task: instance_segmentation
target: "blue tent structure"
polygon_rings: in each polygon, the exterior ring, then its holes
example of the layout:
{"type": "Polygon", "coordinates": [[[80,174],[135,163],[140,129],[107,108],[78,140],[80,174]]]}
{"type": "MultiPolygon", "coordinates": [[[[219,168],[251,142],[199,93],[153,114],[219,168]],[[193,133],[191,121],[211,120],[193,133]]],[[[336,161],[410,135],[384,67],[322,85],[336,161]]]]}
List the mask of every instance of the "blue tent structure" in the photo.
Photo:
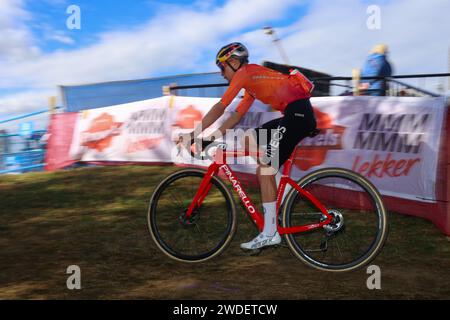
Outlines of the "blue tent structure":
{"type": "MultiPolygon", "coordinates": [[[[173,85],[183,86],[190,85],[196,85],[226,83],[225,79],[217,72],[213,73],[204,73],[147,79],[109,82],[103,83],[69,86],[60,86],[62,101],[67,112],[77,112],[81,110],[97,108],[160,97],[163,95],[163,87],[173,85]]],[[[215,87],[213,88],[204,88],[179,90],[176,94],[179,95],[203,97],[220,97],[225,91],[227,87],[215,87]]]]}

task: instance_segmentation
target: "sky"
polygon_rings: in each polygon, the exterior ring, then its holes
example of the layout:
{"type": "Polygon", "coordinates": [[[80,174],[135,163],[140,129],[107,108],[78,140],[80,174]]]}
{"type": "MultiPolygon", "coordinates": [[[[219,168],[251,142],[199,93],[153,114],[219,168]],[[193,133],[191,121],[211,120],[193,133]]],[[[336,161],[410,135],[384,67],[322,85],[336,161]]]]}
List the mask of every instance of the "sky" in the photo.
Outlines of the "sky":
{"type": "MultiPolygon", "coordinates": [[[[282,58],[271,37],[261,31],[264,26],[273,26],[289,61],[293,64],[338,76],[350,76],[353,68],[361,68],[372,47],[378,43],[386,43],[389,47],[389,59],[393,65],[395,74],[438,73],[449,72],[450,28],[450,0],[210,0],[198,1],[172,0],[168,1],[142,0],[124,1],[88,0],[0,0],[0,120],[10,116],[45,109],[49,96],[58,94],[57,86],[155,77],[181,74],[217,71],[214,63],[215,55],[220,47],[232,41],[240,41],[249,48],[251,61],[257,63],[267,60],[282,63],[282,58]],[[80,9],[80,29],[68,29],[67,21],[73,21],[72,11],[68,11],[73,5],[80,9]]],[[[435,90],[436,83],[415,83],[435,90]]],[[[439,80],[448,88],[449,80],[439,80]]]]}

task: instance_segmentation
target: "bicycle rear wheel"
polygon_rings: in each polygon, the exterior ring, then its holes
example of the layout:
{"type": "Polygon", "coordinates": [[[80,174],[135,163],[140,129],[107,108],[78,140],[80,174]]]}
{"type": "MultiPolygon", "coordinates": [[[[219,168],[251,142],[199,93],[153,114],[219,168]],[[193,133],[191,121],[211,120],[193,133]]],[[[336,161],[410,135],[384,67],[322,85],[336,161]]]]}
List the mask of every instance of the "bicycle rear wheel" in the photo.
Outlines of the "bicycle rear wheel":
{"type": "MultiPolygon", "coordinates": [[[[323,204],[327,210],[334,218],[332,223],[322,228],[303,233],[286,235],[286,241],[293,253],[305,263],[317,269],[329,271],[349,271],[364,266],[377,256],[381,250],[387,237],[387,214],[379,193],[375,187],[364,177],[352,171],[338,168],[328,168],[313,172],[297,182],[300,187],[309,192],[323,204]]],[[[287,195],[283,209],[282,223],[284,227],[296,226],[320,222],[326,219],[319,209],[293,188],[287,195]]]]}
{"type": "Polygon", "coordinates": [[[191,217],[186,219],[185,214],[195,195],[206,172],[198,169],[186,169],[173,173],[161,182],[154,192],[151,199],[147,218],[149,230],[158,247],[166,254],[173,259],[185,262],[201,262],[212,258],[220,254],[231,241],[236,229],[236,214],[235,205],[231,194],[222,181],[216,177],[211,178],[211,187],[201,206],[195,209],[191,217]]]}

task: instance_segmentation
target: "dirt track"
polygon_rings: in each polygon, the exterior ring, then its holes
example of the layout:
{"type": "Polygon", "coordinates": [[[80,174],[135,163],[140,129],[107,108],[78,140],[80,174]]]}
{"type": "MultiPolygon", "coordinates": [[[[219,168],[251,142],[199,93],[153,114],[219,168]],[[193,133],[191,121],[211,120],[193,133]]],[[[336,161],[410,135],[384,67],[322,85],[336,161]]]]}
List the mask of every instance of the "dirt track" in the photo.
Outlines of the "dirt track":
{"type": "Polygon", "coordinates": [[[317,271],[303,264],[284,247],[266,250],[259,256],[246,256],[239,248],[239,242],[248,240],[256,233],[241,211],[237,235],[230,247],[223,255],[206,263],[189,265],[172,261],[159,251],[147,232],[146,219],[146,205],[153,188],[172,168],[128,168],[85,169],[53,174],[38,174],[28,178],[10,177],[0,182],[2,205],[0,213],[0,299],[7,299],[388,299],[450,299],[450,242],[430,222],[416,218],[391,214],[390,235],[382,254],[372,263],[381,267],[381,290],[368,290],[366,284],[368,276],[365,269],[343,274],[336,274],[317,271]],[[82,290],[72,292],[66,288],[66,268],[70,265],[77,265],[81,268],[82,290]]]}

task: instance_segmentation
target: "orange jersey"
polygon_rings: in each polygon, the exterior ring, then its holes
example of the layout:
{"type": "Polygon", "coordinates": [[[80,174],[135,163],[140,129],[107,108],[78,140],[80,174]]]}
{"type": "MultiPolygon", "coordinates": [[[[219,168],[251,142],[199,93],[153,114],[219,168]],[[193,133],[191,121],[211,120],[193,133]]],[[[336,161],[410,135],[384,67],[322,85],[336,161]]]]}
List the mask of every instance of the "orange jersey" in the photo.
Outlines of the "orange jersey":
{"type": "Polygon", "coordinates": [[[273,108],[283,112],[287,105],[297,100],[308,98],[312,95],[305,90],[294,76],[286,75],[274,70],[255,64],[246,64],[237,71],[232,80],[229,87],[221,99],[221,103],[226,107],[231,103],[233,99],[237,96],[241,89],[245,89],[245,94],[243,99],[238,106],[236,111],[241,114],[245,114],[256,98],[266,104],[271,105],[273,108]]]}

